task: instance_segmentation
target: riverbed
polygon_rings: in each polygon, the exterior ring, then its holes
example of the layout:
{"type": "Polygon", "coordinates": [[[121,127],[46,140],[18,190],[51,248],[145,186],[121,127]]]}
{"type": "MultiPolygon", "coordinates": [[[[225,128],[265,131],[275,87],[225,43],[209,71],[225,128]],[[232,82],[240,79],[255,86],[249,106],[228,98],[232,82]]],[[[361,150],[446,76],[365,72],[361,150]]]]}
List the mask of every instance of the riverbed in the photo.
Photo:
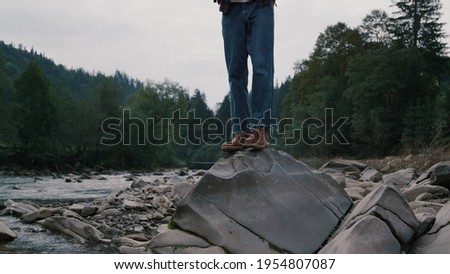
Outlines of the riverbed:
{"type": "MultiPolygon", "coordinates": [[[[55,179],[50,176],[35,177],[13,176],[0,176],[0,205],[8,200],[19,201],[24,201],[41,206],[47,206],[54,207],[59,205],[68,204],[85,201],[89,201],[107,196],[114,190],[130,187],[132,180],[141,180],[150,181],[158,179],[162,180],[167,177],[174,176],[176,171],[165,171],[165,172],[154,174],[154,173],[134,175],[127,173],[119,173],[111,175],[98,175],[90,176],[89,179],[80,179],[80,176],[70,175],[55,179]]],[[[10,216],[0,216],[0,223],[1,221],[17,234],[17,239],[7,244],[0,244],[0,254],[86,254],[113,253],[115,252],[110,245],[98,244],[81,244],[70,238],[47,230],[38,224],[26,224],[16,217],[10,216]]]]}

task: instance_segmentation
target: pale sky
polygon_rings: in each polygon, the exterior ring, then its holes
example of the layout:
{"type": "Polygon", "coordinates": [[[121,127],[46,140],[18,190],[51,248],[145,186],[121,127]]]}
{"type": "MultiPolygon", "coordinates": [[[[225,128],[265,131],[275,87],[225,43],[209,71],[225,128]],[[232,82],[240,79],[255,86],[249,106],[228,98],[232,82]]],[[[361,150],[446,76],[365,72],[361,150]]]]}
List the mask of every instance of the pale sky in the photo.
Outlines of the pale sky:
{"type": "MultiPolygon", "coordinates": [[[[223,52],[223,43],[221,33],[221,15],[216,4],[211,0],[41,0],[0,0],[0,39],[7,43],[21,44],[28,49],[32,48],[68,68],[82,68],[89,72],[97,71],[110,75],[117,70],[125,72],[131,77],[144,81],[149,80],[160,82],[166,78],[179,83],[190,90],[191,94],[197,88],[205,93],[210,107],[222,101],[228,90],[228,85],[223,52]]],[[[326,27],[341,21],[352,27],[359,26],[363,17],[373,9],[382,9],[392,13],[391,0],[279,0],[275,13],[276,26],[275,51],[275,80],[281,83],[287,76],[292,75],[295,61],[307,58],[311,52],[318,36],[326,27]]],[[[450,3],[444,2],[442,22],[447,23],[445,30],[450,35],[450,3]]]]}

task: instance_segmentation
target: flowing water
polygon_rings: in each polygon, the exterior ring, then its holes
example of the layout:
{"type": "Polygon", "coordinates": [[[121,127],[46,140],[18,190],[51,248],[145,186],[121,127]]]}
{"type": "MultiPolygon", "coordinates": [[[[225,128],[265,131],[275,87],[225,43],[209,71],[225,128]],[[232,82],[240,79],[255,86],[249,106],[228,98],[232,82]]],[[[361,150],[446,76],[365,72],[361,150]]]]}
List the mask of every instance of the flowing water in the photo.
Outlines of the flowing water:
{"type": "MultiPolygon", "coordinates": [[[[31,177],[0,176],[0,204],[3,204],[6,200],[10,199],[14,201],[26,201],[35,203],[41,206],[73,203],[83,201],[87,201],[106,196],[114,189],[121,189],[130,186],[131,182],[127,181],[124,174],[118,174],[116,175],[102,175],[103,179],[98,179],[84,180],[80,183],[74,182],[68,183],[63,179],[54,179],[50,177],[41,177],[37,178],[31,177]]],[[[51,232],[36,224],[24,224],[18,218],[10,216],[0,216],[0,223],[1,221],[17,234],[17,239],[7,244],[0,243],[0,254],[80,254],[109,253],[115,252],[109,245],[93,244],[81,244],[72,239],[62,235],[51,232]]],[[[138,177],[145,180],[151,180],[153,176],[142,176],[138,177]]]]}

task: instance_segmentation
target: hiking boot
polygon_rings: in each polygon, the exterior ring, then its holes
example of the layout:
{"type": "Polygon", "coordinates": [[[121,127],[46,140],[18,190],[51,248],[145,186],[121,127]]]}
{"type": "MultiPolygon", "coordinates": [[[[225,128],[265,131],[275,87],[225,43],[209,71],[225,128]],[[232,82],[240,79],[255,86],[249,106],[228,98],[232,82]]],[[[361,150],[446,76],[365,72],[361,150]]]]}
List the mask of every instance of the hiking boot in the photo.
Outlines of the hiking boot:
{"type": "Polygon", "coordinates": [[[250,136],[250,134],[248,133],[242,132],[238,132],[230,142],[227,142],[223,143],[221,149],[225,152],[233,152],[241,150],[245,147],[242,145],[244,145],[246,138],[250,136]]]}
{"type": "Polygon", "coordinates": [[[251,134],[248,138],[246,138],[244,143],[244,147],[249,147],[257,149],[263,149],[269,146],[268,138],[269,128],[265,127],[258,127],[254,128],[251,134]]]}

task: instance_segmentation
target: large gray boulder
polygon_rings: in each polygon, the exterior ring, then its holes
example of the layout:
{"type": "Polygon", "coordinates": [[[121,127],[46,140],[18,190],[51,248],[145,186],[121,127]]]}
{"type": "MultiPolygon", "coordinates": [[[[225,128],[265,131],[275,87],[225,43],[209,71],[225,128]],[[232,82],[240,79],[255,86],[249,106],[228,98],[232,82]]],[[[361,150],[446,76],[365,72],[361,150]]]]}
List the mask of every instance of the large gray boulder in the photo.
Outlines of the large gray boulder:
{"type": "Polygon", "coordinates": [[[78,240],[83,243],[86,242],[104,242],[104,234],[89,224],[74,218],[59,216],[55,216],[38,221],[38,223],[51,230],[59,232],[67,235],[78,240]]]}
{"type": "Polygon", "coordinates": [[[231,155],[217,162],[202,178],[194,189],[179,203],[172,220],[172,225],[182,230],[201,237],[213,246],[217,246],[230,253],[316,253],[351,207],[352,201],[340,185],[329,176],[314,170],[283,152],[267,149],[260,151],[248,149],[231,155]]]}
{"type": "Polygon", "coordinates": [[[421,254],[450,254],[450,201],[438,212],[434,225],[429,232],[415,241],[411,248],[410,253],[421,254]]]}
{"type": "Polygon", "coordinates": [[[415,182],[415,183],[420,185],[424,184],[428,184],[445,187],[450,190],[450,161],[446,161],[448,162],[441,162],[435,165],[430,168],[419,177],[415,182]]]}
{"type": "Polygon", "coordinates": [[[419,223],[404,197],[394,188],[383,185],[380,185],[362,200],[358,204],[347,217],[336,233],[336,235],[319,253],[369,254],[392,253],[400,253],[412,240],[419,226],[419,223]]]}
{"type": "Polygon", "coordinates": [[[359,219],[354,225],[353,225],[339,233],[338,237],[323,248],[320,252],[320,254],[396,254],[400,253],[401,247],[399,243],[391,232],[389,226],[380,219],[372,215],[367,215],[359,219]]]}
{"type": "Polygon", "coordinates": [[[0,222],[0,243],[2,242],[6,242],[13,241],[17,237],[16,233],[15,233],[7,226],[4,223],[0,222]]]}

